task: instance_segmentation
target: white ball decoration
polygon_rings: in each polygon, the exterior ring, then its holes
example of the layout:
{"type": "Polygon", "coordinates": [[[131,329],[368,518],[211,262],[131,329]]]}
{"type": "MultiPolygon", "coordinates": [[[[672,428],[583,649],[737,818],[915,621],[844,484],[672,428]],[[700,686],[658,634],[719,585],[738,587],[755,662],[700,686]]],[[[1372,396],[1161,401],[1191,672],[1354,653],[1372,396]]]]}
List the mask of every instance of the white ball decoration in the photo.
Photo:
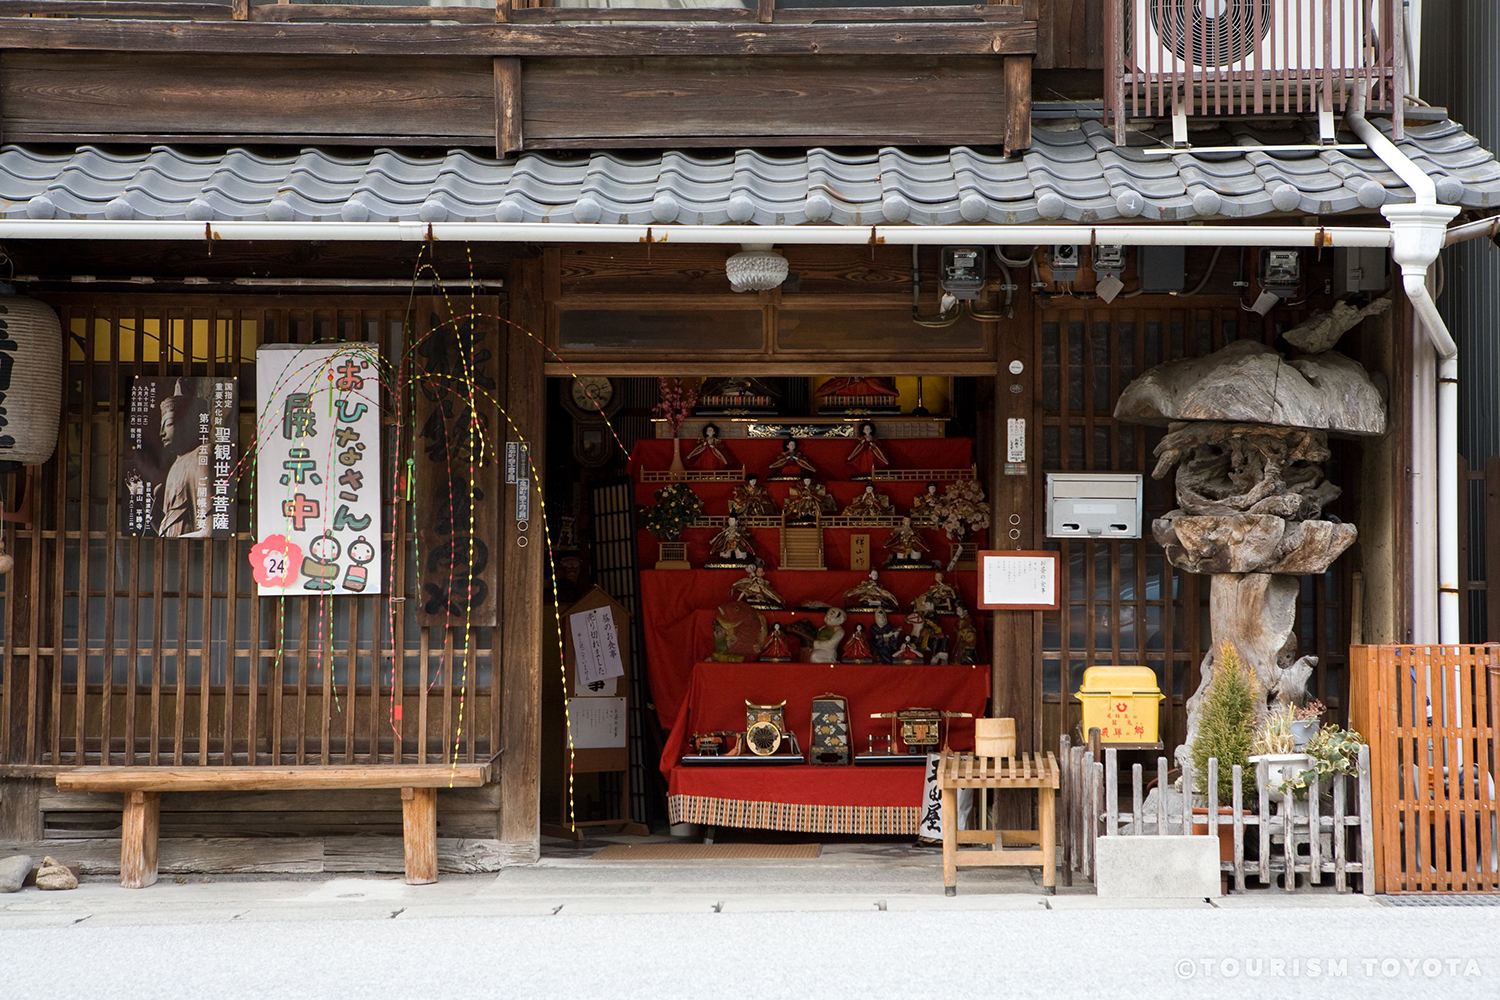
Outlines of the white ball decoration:
{"type": "Polygon", "coordinates": [[[778,287],[787,279],[789,268],[787,260],[774,250],[747,250],[730,256],[726,263],[726,273],[732,289],[737,292],[770,290],[778,287]]]}

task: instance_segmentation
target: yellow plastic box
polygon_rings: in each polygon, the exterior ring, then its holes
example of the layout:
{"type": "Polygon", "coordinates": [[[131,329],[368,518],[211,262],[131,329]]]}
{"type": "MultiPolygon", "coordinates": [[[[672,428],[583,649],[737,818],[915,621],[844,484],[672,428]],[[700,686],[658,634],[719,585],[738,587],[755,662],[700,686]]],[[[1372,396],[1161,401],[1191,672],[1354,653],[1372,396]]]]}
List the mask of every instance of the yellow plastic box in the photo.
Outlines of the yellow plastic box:
{"type": "Polygon", "coordinates": [[[1148,666],[1111,665],[1087,667],[1076,696],[1082,705],[1082,733],[1086,739],[1091,728],[1099,728],[1102,743],[1153,744],[1159,742],[1159,722],[1160,704],[1164,699],[1153,671],[1148,666]]]}

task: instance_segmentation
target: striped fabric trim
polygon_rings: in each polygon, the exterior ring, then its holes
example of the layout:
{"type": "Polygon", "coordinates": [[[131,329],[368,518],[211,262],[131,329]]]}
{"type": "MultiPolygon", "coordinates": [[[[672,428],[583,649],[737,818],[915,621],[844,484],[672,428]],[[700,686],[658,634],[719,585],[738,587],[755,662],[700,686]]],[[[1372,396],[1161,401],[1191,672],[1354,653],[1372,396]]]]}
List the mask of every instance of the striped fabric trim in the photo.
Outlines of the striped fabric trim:
{"type": "Polygon", "coordinates": [[[669,799],[669,813],[672,823],[690,823],[741,828],[841,834],[882,835],[917,835],[920,824],[920,809],[916,807],[880,807],[834,806],[741,800],[673,794],[669,799]]]}

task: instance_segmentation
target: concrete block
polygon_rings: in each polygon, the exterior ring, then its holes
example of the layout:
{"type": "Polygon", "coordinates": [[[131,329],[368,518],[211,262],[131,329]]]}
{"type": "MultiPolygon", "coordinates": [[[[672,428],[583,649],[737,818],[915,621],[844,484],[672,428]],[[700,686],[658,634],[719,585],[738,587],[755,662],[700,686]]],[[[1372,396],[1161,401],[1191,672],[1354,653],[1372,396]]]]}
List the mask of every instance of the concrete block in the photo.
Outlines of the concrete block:
{"type": "Polygon", "coordinates": [[[1095,849],[1095,883],[1098,896],[1104,898],[1139,898],[1176,899],[1216,897],[1221,893],[1219,846],[1216,838],[1197,836],[1111,836],[1097,839],[1095,849]]]}

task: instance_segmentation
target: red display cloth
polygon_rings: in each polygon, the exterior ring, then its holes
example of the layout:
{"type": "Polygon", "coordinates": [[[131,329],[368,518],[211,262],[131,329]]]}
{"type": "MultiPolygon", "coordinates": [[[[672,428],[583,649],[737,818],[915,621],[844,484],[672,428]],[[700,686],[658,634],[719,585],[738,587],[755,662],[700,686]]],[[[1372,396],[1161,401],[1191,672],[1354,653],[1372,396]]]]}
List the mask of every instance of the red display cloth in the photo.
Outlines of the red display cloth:
{"type": "MultiPolygon", "coordinates": [[[[788,729],[795,733],[804,753],[810,745],[811,701],[826,692],[847,699],[854,752],[865,750],[867,734],[889,734],[891,721],[870,718],[871,714],[916,707],[984,714],[990,687],[989,666],[732,663],[695,663],[690,688],[666,742],[660,768],[671,775],[671,793],[826,804],[869,805],[916,805],[916,800],[896,803],[870,798],[889,786],[888,780],[866,777],[892,768],[808,766],[807,770],[832,777],[809,780],[806,788],[779,775],[786,771],[801,773],[801,768],[746,767],[677,767],[693,732],[745,729],[745,701],[769,705],[785,700],[784,717],[788,729]],[[695,778],[700,773],[729,776],[723,781],[695,778]],[[693,786],[679,789],[679,780],[693,786]]],[[[973,719],[952,719],[947,726],[948,744],[955,750],[973,749],[973,719]]]]}
{"type": "MultiPolygon", "coordinates": [[[[969,469],[973,461],[972,440],[965,438],[893,439],[878,442],[895,469],[969,469]]],[[[813,478],[830,492],[840,513],[865,488],[865,482],[849,481],[858,470],[844,460],[855,445],[851,439],[822,439],[799,442],[799,446],[819,468],[813,478]]],[[[758,474],[779,507],[784,506],[791,483],[768,481],[768,463],[782,452],[782,442],[777,439],[733,439],[727,442],[734,468],[744,465],[748,472],[758,474]]],[[[652,504],[654,493],[667,484],[639,482],[639,469],[666,470],[672,461],[671,439],[648,439],[635,444],[628,469],[635,482],[635,500],[641,506],[652,504]]],[[[824,529],[825,561],[830,569],[849,569],[850,537],[856,533],[871,535],[872,557],[878,565],[887,555],[880,549],[891,529],[868,527],[857,529],[824,529]]],[[[727,516],[736,482],[691,482],[691,486],[703,503],[706,516],[727,516]]],[[[924,481],[877,481],[877,491],[891,500],[896,516],[908,513],[916,496],[926,490],[924,481]]],[[[683,535],[690,562],[698,566],[710,559],[709,546],[716,529],[688,529],[683,535]]],[[[779,565],[779,529],[756,529],[752,532],[757,554],[771,569],[779,565]]],[[[942,531],[928,528],[919,531],[933,558],[947,563],[952,548],[942,531]]],[[[644,531],[638,533],[640,566],[652,566],[658,559],[657,538],[644,531]]],[[[986,533],[978,532],[972,540],[986,548],[986,533]]],[[[684,454],[691,450],[694,442],[683,440],[684,454]]]]}
{"type": "MultiPolygon", "coordinates": [[[[731,600],[730,585],[745,574],[737,570],[659,571],[646,569],[640,573],[648,682],[662,729],[672,730],[684,706],[696,664],[709,659],[714,651],[712,629],[716,606],[731,600]]],[[[841,606],[844,593],[868,576],[864,572],[831,570],[822,572],[778,571],[767,575],[790,607],[812,598],[841,606]]],[[[935,579],[931,570],[893,570],[881,572],[880,582],[899,599],[904,614],[935,579]]],[[[947,573],[944,580],[957,588],[969,608],[976,606],[977,570],[947,573]]],[[[806,618],[821,626],[822,612],[789,610],[765,612],[768,624],[806,618]]],[[[748,668],[752,673],[787,667],[809,671],[829,669],[808,664],[712,664],[720,668],[734,666],[748,668]]],[[[846,640],[855,623],[873,624],[873,615],[853,614],[845,624],[846,640]]],[[[843,665],[839,668],[858,672],[897,669],[889,665],[843,665]]],[[[947,631],[952,649],[956,619],[942,616],[936,620],[947,631]]],[[[741,716],[737,724],[705,727],[743,729],[743,695],[740,700],[741,716]]],[[[894,707],[903,708],[928,704],[920,698],[894,707]]],[[[944,667],[919,667],[903,669],[939,670],[944,667]]],[[[834,691],[852,696],[854,691],[834,691]]],[[[979,628],[982,643],[985,629],[979,628]]]]}

